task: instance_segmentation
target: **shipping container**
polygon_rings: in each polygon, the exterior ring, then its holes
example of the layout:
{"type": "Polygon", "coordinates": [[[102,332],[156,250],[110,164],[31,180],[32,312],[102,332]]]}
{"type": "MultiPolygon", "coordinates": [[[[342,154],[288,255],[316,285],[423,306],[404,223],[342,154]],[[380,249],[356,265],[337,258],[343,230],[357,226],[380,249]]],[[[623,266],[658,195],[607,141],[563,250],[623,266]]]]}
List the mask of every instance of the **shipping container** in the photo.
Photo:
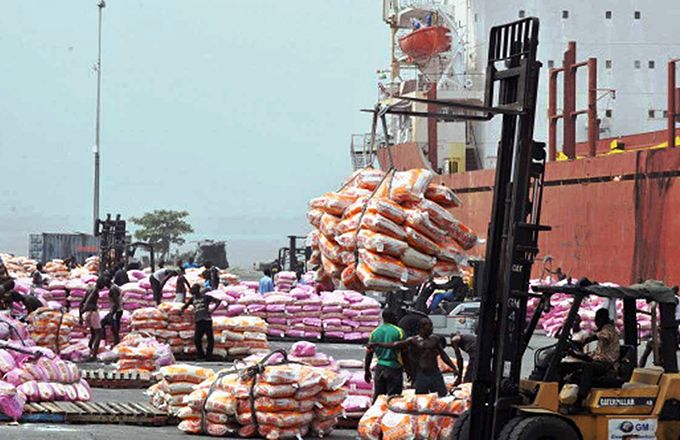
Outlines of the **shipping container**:
{"type": "Polygon", "coordinates": [[[38,261],[45,262],[55,259],[66,259],[71,257],[75,257],[78,263],[83,263],[85,259],[93,255],[97,255],[99,251],[99,243],[98,239],[92,235],[83,233],[40,233],[38,234],[29,234],[29,257],[38,261]]]}

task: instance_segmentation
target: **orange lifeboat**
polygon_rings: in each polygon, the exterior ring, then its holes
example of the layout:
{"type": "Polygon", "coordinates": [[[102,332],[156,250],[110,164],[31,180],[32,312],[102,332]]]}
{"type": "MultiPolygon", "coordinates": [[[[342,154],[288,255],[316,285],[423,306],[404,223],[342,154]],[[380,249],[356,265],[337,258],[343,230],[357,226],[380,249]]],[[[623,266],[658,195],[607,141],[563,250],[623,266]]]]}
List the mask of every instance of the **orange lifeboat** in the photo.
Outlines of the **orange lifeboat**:
{"type": "Polygon", "coordinates": [[[448,28],[441,26],[431,26],[416,30],[404,36],[399,39],[399,45],[402,51],[408,56],[410,61],[417,61],[426,59],[450,49],[451,39],[448,28]]]}

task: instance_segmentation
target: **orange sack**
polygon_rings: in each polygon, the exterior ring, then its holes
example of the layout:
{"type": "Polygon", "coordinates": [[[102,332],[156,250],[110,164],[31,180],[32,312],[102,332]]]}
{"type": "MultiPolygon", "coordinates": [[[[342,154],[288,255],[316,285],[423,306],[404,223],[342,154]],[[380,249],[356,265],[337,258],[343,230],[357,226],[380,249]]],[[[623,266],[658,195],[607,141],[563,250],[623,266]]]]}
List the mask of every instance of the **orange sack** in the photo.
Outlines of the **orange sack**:
{"type": "Polygon", "coordinates": [[[386,254],[397,257],[401,256],[408,249],[408,245],[406,242],[387,235],[378,233],[370,230],[361,230],[356,239],[356,243],[359,247],[373,252],[386,254]]]}
{"type": "Polygon", "coordinates": [[[381,233],[403,240],[407,237],[404,228],[383,216],[375,214],[365,214],[361,221],[361,227],[371,230],[375,232],[381,233]]]}
{"type": "Polygon", "coordinates": [[[367,212],[379,214],[398,224],[402,224],[406,218],[406,211],[398,204],[386,198],[377,198],[368,202],[367,212]]]}
{"type": "Polygon", "coordinates": [[[405,265],[399,260],[393,257],[387,255],[374,253],[364,249],[359,251],[359,258],[374,274],[381,275],[389,278],[393,278],[405,282],[408,275],[405,265]]]}
{"type": "Polygon", "coordinates": [[[462,202],[450,188],[442,184],[429,183],[425,193],[426,198],[435,202],[445,208],[454,208],[462,206],[462,202]]]}
{"type": "Polygon", "coordinates": [[[414,169],[406,171],[395,172],[393,177],[389,177],[384,180],[390,188],[390,198],[395,201],[400,203],[405,202],[416,202],[422,199],[429,184],[434,176],[432,171],[424,169],[414,169]]]}
{"type": "Polygon", "coordinates": [[[356,269],[356,273],[359,279],[366,289],[380,291],[388,291],[398,289],[401,287],[400,281],[373,273],[364,262],[360,262],[356,269]]]}
{"type": "Polygon", "coordinates": [[[441,251],[440,247],[433,241],[423,234],[410,227],[406,227],[405,230],[407,234],[407,242],[410,246],[419,251],[426,254],[435,256],[439,254],[441,251]]]}

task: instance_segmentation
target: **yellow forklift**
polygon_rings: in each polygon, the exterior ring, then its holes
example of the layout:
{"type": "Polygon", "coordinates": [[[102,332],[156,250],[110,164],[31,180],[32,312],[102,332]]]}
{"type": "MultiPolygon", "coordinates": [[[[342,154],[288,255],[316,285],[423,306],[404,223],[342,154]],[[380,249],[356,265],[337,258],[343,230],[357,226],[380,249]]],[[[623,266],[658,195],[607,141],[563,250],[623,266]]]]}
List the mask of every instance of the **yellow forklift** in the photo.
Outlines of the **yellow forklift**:
{"type": "MultiPolygon", "coordinates": [[[[653,280],[629,287],[612,287],[580,282],[578,285],[557,287],[537,286],[533,289],[541,300],[527,328],[533,334],[535,324],[554,293],[563,293],[572,297],[572,304],[556,344],[551,347],[547,363],[536,362],[530,380],[521,380],[517,389],[520,399],[513,407],[514,416],[505,422],[496,437],[502,440],[543,439],[578,440],[641,439],[680,440],[680,377],[677,366],[677,328],[675,314],[677,288],[671,288],[653,280]],[[572,342],[569,330],[573,327],[583,300],[591,295],[623,301],[623,340],[617,365],[603,375],[594,378],[592,387],[582,402],[575,402],[571,394],[562,392],[567,381],[561,374],[560,367],[567,354],[580,348],[572,342]],[[636,309],[637,299],[657,303],[660,313],[660,365],[647,368],[637,368],[638,324],[636,313],[646,313],[636,309]]],[[[460,429],[469,417],[468,413],[457,422],[460,429]]],[[[475,438],[467,433],[458,432],[465,438],[475,438]]],[[[536,357],[540,358],[541,352],[537,350],[536,357]]]]}

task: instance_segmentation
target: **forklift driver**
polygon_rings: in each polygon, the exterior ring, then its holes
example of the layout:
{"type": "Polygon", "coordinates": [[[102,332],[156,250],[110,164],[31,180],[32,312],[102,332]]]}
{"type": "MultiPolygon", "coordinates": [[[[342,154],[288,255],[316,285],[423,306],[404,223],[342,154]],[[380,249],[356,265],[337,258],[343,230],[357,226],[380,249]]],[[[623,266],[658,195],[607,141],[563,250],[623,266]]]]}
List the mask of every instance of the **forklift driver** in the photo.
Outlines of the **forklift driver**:
{"type": "Polygon", "coordinates": [[[597,345],[594,351],[590,355],[570,349],[569,354],[582,362],[574,362],[567,364],[571,367],[565,370],[573,372],[580,371],[580,380],[578,393],[578,397],[582,399],[586,396],[592,387],[593,379],[604,375],[609,371],[617,367],[620,350],[620,337],[612,320],[610,319],[608,310],[604,307],[597,310],[595,317],[595,322],[597,330],[595,334],[586,338],[583,342],[586,345],[591,342],[597,341],[597,345]]]}

